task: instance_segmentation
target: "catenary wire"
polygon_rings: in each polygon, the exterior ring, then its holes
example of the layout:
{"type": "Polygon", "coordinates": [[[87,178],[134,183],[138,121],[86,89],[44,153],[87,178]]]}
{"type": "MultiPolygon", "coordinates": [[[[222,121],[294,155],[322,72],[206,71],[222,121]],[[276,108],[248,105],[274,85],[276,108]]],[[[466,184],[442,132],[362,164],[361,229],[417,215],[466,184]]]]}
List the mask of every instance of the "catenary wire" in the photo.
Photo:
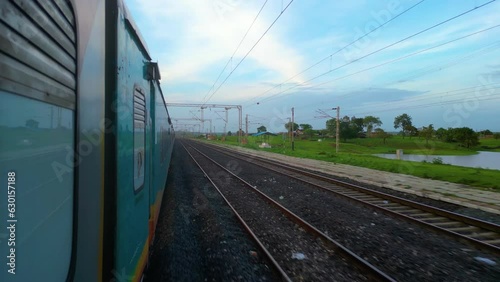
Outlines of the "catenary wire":
{"type": "MultiPolygon", "coordinates": [[[[306,89],[309,88],[317,87],[336,81],[368,71],[382,66],[390,64],[427,51],[444,46],[445,45],[461,40],[480,33],[488,31],[492,29],[500,27],[500,24],[469,34],[443,43],[442,43],[435,46],[420,50],[416,52],[403,56],[396,58],[374,66],[353,73],[340,77],[321,83],[306,87],[306,89]]],[[[268,101],[277,98],[282,97],[285,95],[280,96],[278,95],[297,87],[301,85],[296,85],[291,87],[266,98],[262,101],[268,101]]],[[[323,74],[310,79],[308,82],[311,81],[323,75],[323,74]]]]}
{"type": "Polygon", "coordinates": [[[202,100],[206,100],[205,99],[209,93],[213,90],[216,84],[217,83],[224,72],[241,46],[241,45],[247,36],[249,32],[255,23],[257,19],[266,5],[268,1],[269,0],[266,0],[255,17],[253,21],[249,27],[241,40],[224,67],[220,73],[219,74],[212,86],[209,90],[205,95],[202,100]]]}
{"type": "Polygon", "coordinates": [[[422,0],[395,16],[390,19],[372,30],[364,34],[336,51],[325,57],[298,73],[279,84],[278,84],[253,98],[247,100],[247,102],[254,100],[268,93],[274,89],[283,85],[294,78],[304,73],[325,61],[342,51],[351,46],[357,42],[362,39],[381,28],[402,15],[409,11],[426,0],[422,0]]]}
{"type": "Polygon", "coordinates": [[[233,73],[240,65],[252,51],[258,44],[267,33],[293,2],[295,0],[291,0],[285,7],[271,24],[262,35],[251,48],[245,55],[231,71],[222,82],[207,99],[203,104],[206,104],[218,91],[224,84],[233,73]]]}
{"type": "MultiPolygon", "coordinates": [[[[496,49],[500,47],[500,40],[486,46],[481,49],[475,51],[471,54],[467,54],[466,56],[462,56],[459,58],[455,58],[449,61],[444,64],[440,63],[425,67],[419,70],[421,73],[411,75],[403,79],[404,80],[399,79],[395,81],[386,83],[383,85],[390,85],[399,83],[404,82],[410,79],[416,78],[430,73],[444,69],[457,64],[466,62],[466,61],[476,57],[476,56],[483,55],[496,49]]],[[[357,94],[349,93],[348,93],[334,97],[337,99],[339,99],[347,97],[351,98],[357,94]]],[[[373,86],[366,89],[371,89],[376,88],[382,86],[373,86]]],[[[452,90],[443,92],[444,93],[458,91],[456,90],[452,90]]],[[[356,86],[352,88],[359,88],[356,86]]],[[[435,95],[440,94],[439,92],[435,95]]],[[[312,105],[306,105],[311,106],[312,105]]]]}
{"type": "Polygon", "coordinates": [[[304,82],[295,85],[268,97],[259,102],[261,103],[267,101],[271,98],[283,93],[287,91],[305,84],[339,69],[352,64],[368,57],[389,48],[407,40],[423,33],[453,20],[485,6],[492,3],[497,0],[491,0],[491,1],[475,7],[455,16],[452,17],[432,26],[413,34],[395,42],[378,49],[342,65],[318,75],[304,82]]]}

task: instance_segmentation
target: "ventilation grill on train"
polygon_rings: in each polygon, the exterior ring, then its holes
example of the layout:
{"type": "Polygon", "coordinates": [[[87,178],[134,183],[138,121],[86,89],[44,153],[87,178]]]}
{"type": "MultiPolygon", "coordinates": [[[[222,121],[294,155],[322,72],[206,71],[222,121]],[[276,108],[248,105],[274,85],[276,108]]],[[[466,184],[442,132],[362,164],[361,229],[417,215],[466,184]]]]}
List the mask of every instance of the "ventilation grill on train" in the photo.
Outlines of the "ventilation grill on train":
{"type": "Polygon", "coordinates": [[[1,13],[0,28],[0,89],[69,109],[75,109],[76,95],[76,47],[75,20],[69,3],[65,1],[12,1],[0,0],[0,9],[1,13]]]}
{"type": "Polygon", "coordinates": [[[134,127],[137,128],[144,128],[146,123],[146,104],[144,91],[141,89],[137,89],[137,87],[134,91],[134,127]]]}

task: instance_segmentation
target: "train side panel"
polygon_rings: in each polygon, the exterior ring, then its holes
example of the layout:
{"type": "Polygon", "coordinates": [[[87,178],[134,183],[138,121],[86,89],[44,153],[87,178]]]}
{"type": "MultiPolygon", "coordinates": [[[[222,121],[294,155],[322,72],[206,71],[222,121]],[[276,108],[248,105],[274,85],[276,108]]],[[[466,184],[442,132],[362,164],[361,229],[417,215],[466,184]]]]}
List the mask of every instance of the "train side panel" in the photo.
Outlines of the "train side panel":
{"type": "MultiPolygon", "coordinates": [[[[6,272],[0,273],[0,281],[70,280],[81,281],[139,280],[148,257],[149,248],[157,221],[174,142],[174,134],[159,83],[159,76],[148,73],[152,64],[146,47],[121,0],[99,0],[9,1],[0,1],[1,18],[0,29],[0,170],[2,177],[11,171],[16,173],[16,215],[23,224],[16,225],[16,276],[11,276],[6,272]]],[[[4,232],[0,231],[0,252],[9,254],[6,249],[4,232]]],[[[0,209],[0,217],[7,218],[6,209],[0,209]]],[[[6,266],[9,259],[4,256],[0,260],[6,266]]]]}
{"type": "Polygon", "coordinates": [[[162,200],[167,178],[172,153],[174,138],[174,133],[167,109],[166,108],[166,104],[158,81],[152,81],[151,84],[154,100],[154,131],[153,158],[153,185],[151,191],[151,199],[150,203],[151,207],[150,232],[150,241],[152,242],[155,231],[162,200]]]}
{"type": "Polygon", "coordinates": [[[76,16],[78,51],[78,70],[77,83],[78,87],[77,104],[77,156],[79,156],[79,162],[77,166],[78,177],[77,186],[78,190],[75,223],[77,232],[74,257],[75,263],[73,281],[101,281],[103,269],[103,215],[105,203],[104,196],[106,188],[104,183],[106,174],[105,165],[105,136],[107,132],[112,130],[112,123],[105,118],[105,28],[105,0],[82,1],[72,0],[76,16]]]}
{"type": "Polygon", "coordinates": [[[0,178],[5,185],[0,212],[0,217],[7,220],[7,228],[0,229],[0,247],[2,271],[0,275],[0,281],[33,281],[43,277],[48,280],[64,280],[71,275],[72,253],[75,235],[73,225],[76,165],[73,160],[75,145],[76,92],[76,51],[75,18],[71,4],[64,1],[47,3],[43,1],[0,1],[0,70],[0,178]]]}
{"type": "Polygon", "coordinates": [[[154,117],[151,107],[152,101],[150,83],[145,78],[145,71],[149,62],[149,57],[140,40],[133,25],[126,16],[126,12],[121,6],[118,10],[117,47],[117,94],[116,98],[117,152],[116,222],[115,261],[115,271],[123,276],[134,280],[138,279],[147,260],[149,248],[149,224],[150,214],[152,163],[153,154],[152,150],[153,136],[152,121],[154,117]]]}

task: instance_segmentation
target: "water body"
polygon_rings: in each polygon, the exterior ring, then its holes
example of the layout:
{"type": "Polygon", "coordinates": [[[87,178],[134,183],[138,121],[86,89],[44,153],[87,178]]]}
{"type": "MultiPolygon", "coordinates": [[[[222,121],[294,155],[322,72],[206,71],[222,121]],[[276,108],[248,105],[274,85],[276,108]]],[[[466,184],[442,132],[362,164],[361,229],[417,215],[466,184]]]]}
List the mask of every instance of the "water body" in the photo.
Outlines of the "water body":
{"type": "MultiPolygon", "coordinates": [[[[459,156],[429,155],[421,155],[403,154],[401,159],[404,160],[420,162],[423,161],[431,162],[438,157],[442,159],[443,163],[448,164],[459,166],[470,167],[476,167],[493,169],[500,170],[500,152],[492,152],[480,151],[478,154],[474,155],[459,156]]],[[[381,157],[389,159],[396,159],[396,154],[375,154],[375,156],[381,157]]]]}

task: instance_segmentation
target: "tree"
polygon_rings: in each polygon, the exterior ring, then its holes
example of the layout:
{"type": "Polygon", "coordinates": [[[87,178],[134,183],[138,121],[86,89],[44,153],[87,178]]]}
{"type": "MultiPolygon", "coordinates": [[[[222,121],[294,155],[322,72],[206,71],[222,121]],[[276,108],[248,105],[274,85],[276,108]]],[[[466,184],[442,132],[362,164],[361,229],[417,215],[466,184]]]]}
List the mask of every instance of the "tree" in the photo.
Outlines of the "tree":
{"type": "MultiPolygon", "coordinates": [[[[358,133],[362,131],[362,120],[364,119],[354,117],[350,118],[348,116],[344,116],[339,122],[340,126],[339,131],[340,138],[344,140],[351,139],[358,137],[358,133]]],[[[327,131],[332,135],[336,135],[336,119],[331,119],[326,122],[327,131]]]]}
{"type": "Polygon", "coordinates": [[[363,123],[364,119],[362,118],[357,118],[354,116],[350,118],[349,127],[347,134],[347,138],[356,138],[361,136],[359,136],[363,131],[363,123]]]}
{"type": "Polygon", "coordinates": [[[420,132],[420,136],[424,137],[426,139],[426,143],[428,146],[428,142],[433,136],[435,131],[433,127],[433,124],[429,124],[429,126],[425,127],[424,126],[420,132]]]}
{"type": "Polygon", "coordinates": [[[453,129],[454,137],[455,140],[463,146],[467,148],[469,148],[475,146],[479,144],[479,134],[474,131],[473,129],[467,127],[463,127],[461,128],[457,128],[453,129]]]}
{"type": "Polygon", "coordinates": [[[415,126],[411,125],[409,126],[407,126],[406,129],[409,134],[411,140],[411,137],[417,136],[419,135],[419,131],[418,130],[415,126]]]}
{"type": "Polygon", "coordinates": [[[357,132],[354,132],[353,127],[351,127],[351,123],[344,120],[343,119],[340,123],[339,137],[344,140],[344,143],[348,139],[356,138],[357,136],[357,132]]]}
{"type": "Polygon", "coordinates": [[[363,131],[364,123],[364,119],[362,118],[356,118],[354,115],[352,118],[351,116],[350,124],[351,122],[352,126],[357,128],[359,129],[358,133],[359,132],[363,131]]]}
{"type": "Polygon", "coordinates": [[[447,130],[441,127],[435,131],[435,135],[438,140],[443,141],[444,141],[445,137],[447,133],[447,130]]]}
{"type": "Polygon", "coordinates": [[[266,132],[267,130],[268,129],[264,126],[261,126],[257,128],[257,132],[260,132],[258,133],[262,132],[266,132]]]}
{"type": "Polygon", "coordinates": [[[441,140],[445,142],[451,143],[456,142],[461,144],[459,145],[468,148],[475,146],[479,144],[479,134],[472,129],[467,127],[460,128],[449,128],[446,130],[438,129],[440,135],[442,134],[441,140]]]}
{"type": "Polygon", "coordinates": [[[232,132],[230,131],[228,131],[227,134],[227,136],[232,136],[232,132]]]}
{"type": "Polygon", "coordinates": [[[313,128],[312,125],[308,124],[300,124],[300,128],[305,131],[309,129],[312,129],[313,128]]]}
{"type": "Polygon", "coordinates": [[[451,143],[452,142],[456,142],[455,137],[455,132],[453,128],[448,128],[442,133],[444,133],[443,136],[441,140],[445,142],[451,143]]]}
{"type": "Polygon", "coordinates": [[[488,129],[480,131],[479,130],[479,134],[483,136],[489,135],[493,135],[493,133],[488,129]]]}
{"type": "Polygon", "coordinates": [[[380,118],[372,116],[367,116],[363,118],[363,127],[367,128],[366,129],[367,134],[368,138],[371,134],[375,126],[380,126],[382,125],[382,121],[381,123],[380,118]]]}
{"type": "Polygon", "coordinates": [[[391,137],[392,135],[386,132],[382,129],[380,128],[376,128],[374,131],[374,136],[378,138],[382,138],[383,140],[383,144],[386,144],[386,139],[391,137]]]}
{"type": "Polygon", "coordinates": [[[403,137],[404,138],[406,134],[410,132],[412,124],[412,120],[411,116],[410,116],[405,113],[396,117],[395,116],[394,124],[394,128],[396,129],[401,128],[403,137]]]}
{"type": "Polygon", "coordinates": [[[289,122],[285,124],[285,129],[286,127],[287,131],[294,131],[298,129],[299,129],[299,125],[296,123],[289,122]],[[293,129],[292,127],[293,124],[293,129]]]}
{"type": "Polygon", "coordinates": [[[327,134],[334,136],[336,133],[336,118],[333,118],[326,121],[326,130],[327,134]]]}

